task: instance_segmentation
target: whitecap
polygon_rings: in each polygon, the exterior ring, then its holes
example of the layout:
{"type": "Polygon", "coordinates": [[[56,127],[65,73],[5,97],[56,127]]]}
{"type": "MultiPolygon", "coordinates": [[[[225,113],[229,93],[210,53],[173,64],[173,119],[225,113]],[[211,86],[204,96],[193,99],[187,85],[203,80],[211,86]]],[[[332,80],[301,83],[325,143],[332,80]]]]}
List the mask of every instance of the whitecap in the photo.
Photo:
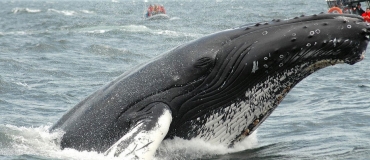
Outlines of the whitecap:
{"type": "Polygon", "coordinates": [[[198,159],[207,156],[225,155],[226,154],[233,153],[250,149],[257,146],[258,142],[257,138],[256,131],[249,136],[240,142],[235,144],[233,148],[230,148],[221,144],[211,144],[200,139],[185,140],[180,138],[176,138],[169,140],[164,140],[161,145],[157,151],[155,158],[159,160],[166,159],[198,159]]]}
{"type": "Polygon", "coordinates": [[[77,13],[75,11],[63,10],[59,11],[61,10],[52,9],[48,9],[49,12],[53,12],[63,14],[67,16],[71,16],[75,14],[77,13]]]}
{"type": "Polygon", "coordinates": [[[153,30],[152,33],[160,35],[163,35],[173,37],[193,37],[195,38],[203,36],[202,34],[190,33],[181,32],[168,30],[153,30]]]}
{"type": "Polygon", "coordinates": [[[179,17],[172,17],[168,20],[172,21],[173,20],[178,20],[182,18],[179,17]]]}
{"type": "Polygon", "coordinates": [[[16,82],[17,85],[25,87],[28,87],[28,84],[24,82],[16,82]]]}
{"type": "Polygon", "coordinates": [[[120,29],[124,31],[133,32],[149,32],[152,30],[147,27],[143,25],[127,25],[125,26],[121,26],[120,29]]]}
{"type": "Polygon", "coordinates": [[[21,36],[33,34],[33,32],[29,31],[13,31],[11,32],[0,32],[0,36],[9,35],[20,35],[21,36]]]}
{"type": "Polygon", "coordinates": [[[82,13],[91,14],[96,13],[93,11],[85,10],[81,10],[82,13]]]}
{"type": "MultiPolygon", "coordinates": [[[[35,127],[20,127],[12,125],[0,125],[0,134],[5,135],[7,139],[0,151],[0,155],[10,155],[14,156],[23,155],[37,155],[54,159],[77,159],[81,160],[86,159],[92,160],[121,159],[117,157],[109,157],[104,155],[104,154],[92,151],[80,151],[73,149],[60,149],[60,144],[61,138],[64,133],[61,131],[57,131],[49,132],[51,125],[49,124],[45,126],[35,127]]],[[[155,159],[184,159],[184,157],[193,159],[200,158],[206,155],[220,155],[237,152],[253,148],[257,146],[257,139],[256,132],[255,132],[242,141],[238,143],[232,148],[228,148],[227,146],[211,144],[199,139],[185,140],[180,138],[176,138],[169,140],[164,140],[158,149],[154,158],[155,159]]]]}
{"type": "Polygon", "coordinates": [[[122,26],[98,26],[82,28],[75,30],[78,32],[86,33],[99,34],[103,34],[107,32],[113,31],[117,31],[133,33],[144,33],[156,35],[162,35],[170,37],[193,37],[195,38],[203,36],[202,34],[191,33],[181,32],[169,30],[155,29],[156,30],[146,27],[148,26],[142,25],[126,25],[122,26]]]}
{"type": "Polygon", "coordinates": [[[107,30],[94,30],[90,31],[85,31],[88,33],[101,34],[107,32],[107,30]]]}
{"type": "Polygon", "coordinates": [[[26,11],[29,13],[38,13],[42,11],[38,9],[32,9],[26,8],[26,11]]]}
{"type": "Polygon", "coordinates": [[[44,157],[48,157],[52,159],[59,159],[82,160],[103,160],[107,159],[111,160],[118,159],[120,158],[108,157],[103,155],[99,153],[91,151],[78,151],[74,149],[60,149],[60,140],[64,132],[59,131],[53,132],[49,132],[50,126],[30,127],[20,127],[12,125],[0,125],[0,133],[5,135],[11,140],[5,144],[8,146],[2,146],[0,151],[0,155],[10,155],[14,156],[27,155],[38,155],[44,157]]]}
{"type": "Polygon", "coordinates": [[[17,7],[12,9],[12,13],[16,14],[19,13],[38,13],[42,11],[38,9],[21,8],[17,7]]]}

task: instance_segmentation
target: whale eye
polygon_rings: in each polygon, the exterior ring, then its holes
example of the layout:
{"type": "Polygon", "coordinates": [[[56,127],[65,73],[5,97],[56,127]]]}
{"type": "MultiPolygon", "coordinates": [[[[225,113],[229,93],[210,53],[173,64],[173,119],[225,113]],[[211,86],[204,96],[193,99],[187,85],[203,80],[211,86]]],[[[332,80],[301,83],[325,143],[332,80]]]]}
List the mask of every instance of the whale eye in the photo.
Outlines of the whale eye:
{"type": "Polygon", "coordinates": [[[210,66],[212,63],[212,59],[209,57],[204,57],[199,59],[195,62],[194,67],[199,68],[204,68],[210,66]]]}

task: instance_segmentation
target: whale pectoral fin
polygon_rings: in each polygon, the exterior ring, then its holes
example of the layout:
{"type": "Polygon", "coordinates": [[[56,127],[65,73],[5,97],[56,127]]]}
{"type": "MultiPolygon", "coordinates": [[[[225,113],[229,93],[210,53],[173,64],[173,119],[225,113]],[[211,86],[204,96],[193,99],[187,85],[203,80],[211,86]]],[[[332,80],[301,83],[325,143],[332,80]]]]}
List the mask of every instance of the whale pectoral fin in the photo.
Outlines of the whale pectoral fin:
{"type": "Polygon", "coordinates": [[[166,135],[169,129],[172,118],[171,111],[168,105],[164,103],[160,102],[156,102],[149,105],[145,107],[140,111],[145,113],[137,116],[135,122],[134,126],[118,141],[105,152],[105,155],[119,157],[123,157],[129,159],[152,159],[154,155],[156,150],[166,135]]]}

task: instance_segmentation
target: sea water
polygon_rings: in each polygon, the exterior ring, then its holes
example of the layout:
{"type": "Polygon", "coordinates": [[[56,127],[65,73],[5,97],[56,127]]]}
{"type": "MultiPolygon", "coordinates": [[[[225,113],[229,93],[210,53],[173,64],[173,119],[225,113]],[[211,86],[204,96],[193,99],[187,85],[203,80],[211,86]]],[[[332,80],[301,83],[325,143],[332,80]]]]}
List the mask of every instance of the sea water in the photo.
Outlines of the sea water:
{"type": "MultiPolygon", "coordinates": [[[[246,24],[291,18],[302,15],[310,15],[328,11],[325,0],[266,0],[262,1],[242,0],[162,0],[155,1],[121,0],[82,1],[32,0],[1,0],[0,5],[0,159],[89,159],[120,159],[105,156],[95,152],[80,152],[73,149],[61,150],[57,144],[63,132],[48,133],[48,129],[68,110],[83,99],[124,72],[159,55],[179,45],[215,32],[246,24]],[[144,19],[146,6],[156,3],[164,5],[171,19],[149,21],[144,19]]],[[[370,155],[370,86],[369,57],[364,60],[352,66],[343,64],[329,67],[315,73],[302,81],[293,89],[268,119],[259,127],[258,131],[232,149],[221,146],[211,145],[196,139],[188,141],[177,138],[163,142],[154,159],[367,159],[370,155]]]]}

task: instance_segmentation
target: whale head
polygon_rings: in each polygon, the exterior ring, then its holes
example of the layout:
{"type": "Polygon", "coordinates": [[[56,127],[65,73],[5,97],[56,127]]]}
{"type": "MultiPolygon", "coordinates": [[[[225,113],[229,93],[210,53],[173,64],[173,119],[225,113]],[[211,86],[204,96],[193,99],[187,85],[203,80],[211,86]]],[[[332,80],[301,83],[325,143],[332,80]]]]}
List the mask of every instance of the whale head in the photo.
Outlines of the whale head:
{"type": "Polygon", "coordinates": [[[261,69],[267,71],[273,71],[273,68],[287,68],[283,65],[290,65],[300,63],[306,63],[329,62],[332,64],[341,63],[354,64],[362,60],[367,47],[369,36],[369,24],[365,23],[361,17],[348,15],[321,14],[323,15],[315,15],[307,17],[297,17],[293,19],[284,21],[274,20],[272,24],[270,25],[266,23],[262,26],[256,25],[252,30],[254,36],[266,37],[255,41],[252,47],[259,43],[255,53],[255,61],[260,63],[261,69]]]}
{"type": "MultiPolygon", "coordinates": [[[[354,64],[362,60],[368,44],[370,26],[360,16],[337,14],[320,14],[309,16],[302,16],[287,20],[274,20],[270,22],[247,25],[224,31],[196,40],[194,45],[187,45],[187,51],[192,54],[193,62],[198,65],[201,60],[201,67],[206,67],[206,76],[200,85],[192,91],[194,96],[183,103],[178,112],[181,117],[174,121],[172,126],[174,129],[169,133],[170,137],[177,136],[190,139],[196,137],[210,142],[227,144],[231,146],[236,142],[251,134],[273,111],[293,87],[303,79],[318,70],[333,65],[341,63],[354,64]],[[196,46],[207,46],[200,52],[191,50],[196,46]]],[[[188,66],[195,68],[200,66],[188,66]]]]}

